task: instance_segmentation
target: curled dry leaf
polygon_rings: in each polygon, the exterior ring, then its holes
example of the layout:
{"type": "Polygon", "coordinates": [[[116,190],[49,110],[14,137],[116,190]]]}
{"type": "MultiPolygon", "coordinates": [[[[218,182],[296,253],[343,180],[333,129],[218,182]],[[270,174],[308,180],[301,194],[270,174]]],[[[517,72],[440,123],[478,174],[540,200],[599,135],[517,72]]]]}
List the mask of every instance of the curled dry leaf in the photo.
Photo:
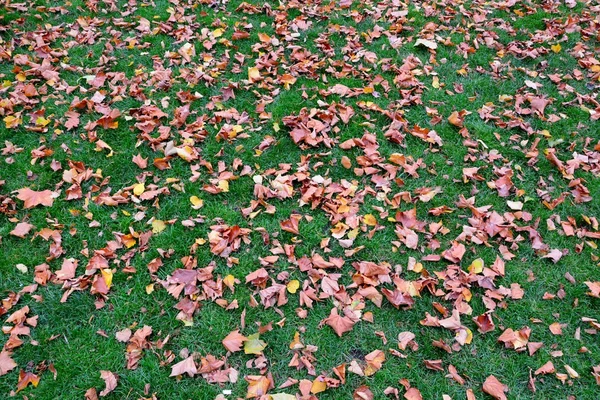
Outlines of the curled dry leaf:
{"type": "Polygon", "coordinates": [[[105,384],[105,388],[101,391],[99,395],[103,398],[116,389],[118,380],[117,375],[110,371],[102,370],[100,373],[101,379],[104,380],[105,384]]]}
{"type": "Polygon", "coordinates": [[[500,382],[495,376],[491,375],[484,381],[483,387],[483,391],[491,396],[497,400],[507,400],[505,393],[508,392],[508,387],[500,382]]]}

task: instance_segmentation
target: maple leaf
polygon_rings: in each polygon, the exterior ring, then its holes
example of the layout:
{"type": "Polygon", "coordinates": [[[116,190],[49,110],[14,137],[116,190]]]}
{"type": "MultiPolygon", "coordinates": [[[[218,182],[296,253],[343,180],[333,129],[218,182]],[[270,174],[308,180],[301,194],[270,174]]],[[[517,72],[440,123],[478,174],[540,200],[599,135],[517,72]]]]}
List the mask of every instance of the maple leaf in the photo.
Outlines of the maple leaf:
{"type": "Polygon", "coordinates": [[[421,392],[416,388],[412,387],[407,390],[408,391],[404,394],[404,398],[407,400],[423,400],[423,398],[421,392]]]}
{"type": "Polygon", "coordinates": [[[362,385],[355,390],[353,394],[353,400],[372,400],[374,399],[374,395],[372,391],[370,390],[368,386],[364,385],[362,385]]]}
{"type": "Polygon", "coordinates": [[[40,377],[30,372],[26,372],[22,369],[19,374],[19,379],[17,385],[17,393],[24,389],[30,384],[34,387],[37,387],[39,383],[40,379],[40,377]]]}
{"type": "Polygon", "coordinates": [[[280,222],[280,226],[282,230],[292,233],[296,235],[299,235],[300,233],[298,229],[299,222],[302,217],[301,215],[297,214],[292,214],[289,219],[280,222]]]}
{"type": "Polygon", "coordinates": [[[592,282],[590,281],[586,281],[585,284],[589,289],[591,291],[587,292],[588,295],[593,297],[600,298],[600,281],[592,282]]]}
{"type": "Polygon", "coordinates": [[[508,400],[504,392],[508,392],[507,386],[503,384],[494,376],[490,375],[485,381],[483,385],[483,391],[491,396],[497,400],[508,400]]]}
{"type": "Polygon", "coordinates": [[[228,334],[222,341],[223,346],[229,351],[234,352],[241,351],[243,343],[248,340],[248,338],[240,334],[238,329],[228,334]]]}
{"type": "Polygon", "coordinates": [[[260,375],[249,375],[244,378],[248,384],[248,386],[246,398],[258,398],[263,396],[267,394],[268,390],[271,388],[272,384],[271,380],[268,377],[260,375]]]}
{"type": "Polygon", "coordinates": [[[103,398],[116,389],[118,380],[117,375],[110,371],[102,370],[100,371],[101,379],[103,379],[105,383],[105,389],[102,390],[99,395],[103,398]]]}
{"type": "Polygon", "coordinates": [[[32,208],[38,205],[48,206],[52,206],[55,198],[58,197],[58,193],[49,190],[39,191],[34,191],[28,188],[24,188],[17,190],[18,194],[17,199],[24,201],[24,208],[32,208]]]}
{"type": "Polygon", "coordinates": [[[9,232],[10,234],[17,237],[24,238],[30,231],[34,226],[26,222],[19,222],[11,232],[9,232]]]}
{"type": "Polygon", "coordinates": [[[185,359],[173,365],[170,376],[177,376],[182,375],[187,373],[192,378],[198,372],[194,361],[192,356],[190,356],[185,359]]]}
{"type": "Polygon", "coordinates": [[[556,372],[556,370],[552,362],[550,360],[534,372],[535,375],[544,374],[552,374],[556,372]]]}
{"type": "Polygon", "coordinates": [[[261,355],[263,350],[266,348],[267,344],[263,341],[259,339],[259,333],[255,333],[247,337],[244,343],[244,350],[245,354],[250,354],[261,355]]]}
{"type": "Polygon", "coordinates": [[[12,370],[17,367],[17,365],[15,361],[11,358],[11,353],[7,351],[1,349],[0,354],[0,376],[4,375],[11,371],[12,370]]]}
{"type": "Polygon", "coordinates": [[[337,308],[333,308],[330,313],[330,316],[320,322],[328,325],[334,330],[336,334],[340,337],[346,332],[351,331],[355,323],[349,318],[345,316],[339,316],[337,308]]]}
{"type": "Polygon", "coordinates": [[[380,350],[375,350],[365,356],[365,361],[367,365],[364,369],[365,376],[370,376],[376,373],[380,368],[381,370],[382,365],[385,360],[385,353],[380,350]]]}

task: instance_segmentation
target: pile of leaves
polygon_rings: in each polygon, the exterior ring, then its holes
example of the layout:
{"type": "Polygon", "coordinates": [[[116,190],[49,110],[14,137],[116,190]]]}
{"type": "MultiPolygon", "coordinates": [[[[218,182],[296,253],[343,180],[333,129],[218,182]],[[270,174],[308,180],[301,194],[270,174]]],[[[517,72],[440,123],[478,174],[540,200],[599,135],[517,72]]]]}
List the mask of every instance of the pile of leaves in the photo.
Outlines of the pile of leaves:
{"type": "Polygon", "coordinates": [[[66,384],[67,398],[173,398],[187,380],[216,390],[215,398],[300,399],[334,398],[418,400],[430,396],[503,399],[522,396],[589,398],[600,386],[599,330],[600,280],[599,226],[600,166],[600,7],[596,2],[434,1],[407,3],[397,0],[268,2],[200,0],[145,1],[87,0],[70,3],[6,2],[0,13],[0,99],[2,167],[0,171],[0,283],[2,329],[0,377],[5,396],[57,397],[53,389],[66,384]],[[118,349],[120,359],[97,359],[83,349],[72,349],[96,368],[83,372],[95,385],[69,381],[69,357],[52,354],[55,341],[78,340],[63,326],[90,323],[105,317],[95,339],[118,349]],[[56,320],[53,313],[77,307],[84,311],[82,320],[56,320]],[[518,374],[493,367],[514,355],[522,367],[518,374]],[[471,357],[484,358],[485,371],[467,369],[471,357]],[[361,348],[341,355],[333,349],[354,342],[361,348]],[[173,386],[156,387],[161,375],[173,386]],[[191,333],[196,344],[184,344],[191,333]]]}

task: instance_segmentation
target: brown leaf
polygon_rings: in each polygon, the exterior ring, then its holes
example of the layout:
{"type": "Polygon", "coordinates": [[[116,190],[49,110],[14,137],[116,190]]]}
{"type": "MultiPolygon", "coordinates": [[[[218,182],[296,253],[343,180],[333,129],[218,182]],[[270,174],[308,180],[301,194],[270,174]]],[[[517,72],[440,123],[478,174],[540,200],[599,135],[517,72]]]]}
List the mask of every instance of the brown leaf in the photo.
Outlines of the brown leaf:
{"type": "Polygon", "coordinates": [[[7,351],[3,350],[1,351],[0,352],[0,376],[4,375],[11,371],[12,370],[17,367],[17,365],[15,361],[11,358],[11,353],[7,351]]]}
{"type": "Polygon", "coordinates": [[[100,396],[103,397],[107,396],[110,393],[115,390],[115,389],[117,385],[117,379],[118,381],[117,375],[110,371],[100,370],[101,377],[105,382],[105,389],[100,392],[100,396]]]}
{"type": "Polygon", "coordinates": [[[39,383],[40,379],[40,377],[30,372],[26,372],[22,369],[19,374],[19,379],[17,385],[17,393],[24,389],[30,384],[34,387],[37,387],[39,383]]]}
{"type": "Polygon", "coordinates": [[[260,375],[249,375],[244,378],[248,384],[248,386],[246,398],[259,398],[263,396],[267,393],[271,386],[271,381],[268,377],[260,375]]]}
{"type": "Polygon", "coordinates": [[[351,331],[355,323],[349,318],[345,316],[340,316],[336,307],[331,310],[330,316],[323,320],[322,323],[325,323],[331,327],[332,327],[336,334],[340,337],[346,332],[351,331]]]}
{"type": "Polygon", "coordinates": [[[366,367],[364,369],[364,373],[366,376],[370,376],[376,373],[380,368],[381,370],[382,365],[385,360],[385,353],[380,350],[375,350],[365,356],[366,367]]]}
{"type": "Polygon", "coordinates": [[[508,400],[504,392],[508,392],[508,386],[504,385],[494,376],[490,375],[486,380],[483,385],[483,391],[491,396],[497,400],[508,400]]]}
{"type": "Polygon", "coordinates": [[[556,370],[552,362],[550,360],[534,372],[535,375],[544,374],[552,374],[556,372],[556,370]]]}
{"type": "Polygon", "coordinates": [[[412,387],[407,390],[408,391],[404,394],[404,398],[407,400],[423,400],[423,398],[421,392],[416,388],[412,387]]]}
{"type": "Polygon", "coordinates": [[[187,357],[187,358],[172,366],[172,370],[170,376],[175,376],[182,375],[186,373],[191,377],[197,374],[197,370],[196,365],[192,356],[187,357]]]}
{"type": "Polygon", "coordinates": [[[299,235],[300,233],[298,229],[299,222],[302,217],[301,215],[297,214],[292,214],[289,219],[280,222],[280,226],[282,230],[292,233],[296,235],[299,235]]]}
{"type": "Polygon", "coordinates": [[[362,385],[355,390],[353,394],[353,400],[372,400],[374,399],[374,395],[367,385],[362,385]]]}
{"type": "Polygon", "coordinates": [[[600,298],[600,281],[593,282],[589,281],[585,281],[587,282],[584,282],[589,289],[591,291],[587,292],[588,295],[593,297],[600,298]]]}
{"type": "Polygon", "coordinates": [[[25,237],[30,231],[34,226],[26,222],[19,222],[15,227],[10,233],[11,235],[16,236],[21,238],[25,238],[25,237]]]}
{"type": "Polygon", "coordinates": [[[223,346],[230,352],[234,352],[241,351],[243,343],[248,339],[239,333],[239,330],[235,330],[227,335],[222,341],[223,346]]]}

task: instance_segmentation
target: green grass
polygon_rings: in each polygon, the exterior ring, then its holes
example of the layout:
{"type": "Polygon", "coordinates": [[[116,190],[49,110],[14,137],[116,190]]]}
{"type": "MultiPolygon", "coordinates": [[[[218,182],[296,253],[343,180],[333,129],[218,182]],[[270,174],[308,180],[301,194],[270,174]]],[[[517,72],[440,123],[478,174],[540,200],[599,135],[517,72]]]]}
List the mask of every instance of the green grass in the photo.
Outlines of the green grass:
{"type": "MultiPolygon", "coordinates": [[[[16,388],[20,369],[39,374],[41,381],[19,393],[31,399],[82,398],[88,388],[104,389],[99,371],[108,369],[119,376],[118,386],[108,399],[171,398],[214,398],[225,390],[233,391],[227,398],[244,398],[248,389],[244,376],[272,373],[276,388],[289,378],[314,380],[303,370],[287,367],[294,353],[288,347],[298,330],[303,344],[316,346],[316,372],[335,378],[331,369],[381,348],[387,354],[382,369],[369,378],[347,373],[347,383],[318,394],[318,399],[348,399],[359,385],[368,385],[378,400],[389,385],[404,390],[399,380],[406,379],[427,399],[464,398],[467,388],[483,399],[482,384],[491,373],[508,386],[510,399],[597,398],[598,390],[590,369],[600,363],[599,340],[582,318],[598,318],[599,299],[588,296],[584,282],[599,280],[597,241],[564,236],[560,230],[548,230],[546,220],[574,218],[579,228],[588,228],[585,218],[600,217],[598,174],[579,168],[573,176],[583,180],[594,201],[576,204],[571,197],[550,211],[536,191],[542,178],[552,199],[569,190],[569,182],[542,152],[552,146],[563,163],[597,144],[600,125],[574,99],[598,94],[597,74],[585,69],[571,51],[583,42],[587,58],[593,56],[600,43],[576,30],[531,43],[532,48],[551,50],[538,58],[522,58],[484,45],[482,31],[494,34],[503,49],[513,42],[521,46],[552,23],[559,27],[573,11],[590,30],[589,7],[546,9],[534,1],[504,10],[489,3],[467,1],[464,9],[488,9],[487,23],[474,24],[454,5],[437,5],[437,14],[427,16],[423,4],[410,4],[401,37],[405,44],[395,50],[386,35],[367,41],[364,35],[378,27],[389,30],[393,21],[365,13],[378,5],[374,2],[354,2],[351,8],[327,10],[300,2],[286,10],[275,1],[254,15],[236,10],[242,1],[217,2],[217,8],[201,2],[137,2],[117,1],[117,13],[106,3],[72,2],[58,13],[61,2],[28,1],[26,13],[2,5],[0,39],[0,108],[3,118],[12,114],[4,102],[14,100],[22,79],[18,68],[31,71],[32,65],[15,65],[14,56],[26,55],[31,62],[42,63],[34,50],[35,36],[52,29],[59,33],[43,38],[55,53],[52,63],[66,85],[78,87],[68,93],[46,84],[45,78],[29,73],[24,79],[42,93],[32,105],[15,101],[12,113],[19,112],[24,124],[9,129],[0,121],[0,143],[10,142],[24,151],[1,157],[0,195],[13,197],[19,207],[15,216],[0,215],[0,298],[7,299],[33,282],[33,268],[47,260],[50,243],[32,234],[44,228],[61,229],[64,257],[79,259],[78,276],[83,274],[90,256],[120,234],[151,231],[150,218],[178,221],[151,237],[147,249],[119,249],[110,267],[116,272],[105,306],[97,311],[90,289],[75,292],[62,304],[63,287],[53,283],[36,288],[37,299],[25,293],[1,320],[27,304],[39,323],[12,356],[19,366],[0,378],[0,397],[7,398],[16,388]],[[437,315],[433,301],[452,309],[452,301],[423,292],[410,310],[395,310],[385,298],[380,309],[366,299],[364,311],[373,312],[374,322],[360,321],[340,339],[328,326],[318,326],[336,304],[330,297],[315,304],[305,319],[298,318],[299,294],[288,294],[289,302],[279,309],[250,306],[250,297],[261,298],[244,277],[261,267],[259,257],[269,256],[276,242],[295,245],[296,259],[314,254],[345,259],[338,283],[352,285],[353,261],[371,261],[404,266],[400,278],[416,282],[422,275],[405,269],[409,258],[442,253],[469,223],[471,211],[454,206],[461,195],[502,215],[510,212],[506,200],[522,200],[533,221],[516,221],[517,226],[536,226],[547,246],[570,251],[556,265],[533,250],[527,233],[513,230],[515,258],[506,262],[506,276],[495,278],[496,287],[519,283],[525,292],[522,300],[506,300],[493,314],[496,330],[479,334],[471,318],[485,312],[483,288],[471,286],[473,315],[461,315],[462,323],[473,332],[473,342],[450,354],[432,345],[432,341],[454,342],[454,332],[420,325],[426,314],[437,315]],[[350,257],[331,235],[332,217],[323,203],[300,206],[302,183],[295,181],[292,199],[268,199],[276,213],[259,212],[252,220],[241,213],[255,198],[253,176],[290,164],[289,176],[301,171],[336,182],[352,182],[359,190],[378,190],[368,177],[342,167],[341,157],[348,156],[355,168],[364,149],[301,148],[293,142],[282,119],[305,108],[328,108],[320,102],[352,105],[356,115],[333,136],[341,142],[369,133],[376,136],[381,157],[401,153],[425,163],[417,178],[398,170],[403,186],[391,181],[387,198],[404,191],[412,193],[414,204],[401,203],[400,212],[416,207],[418,220],[428,224],[441,221],[450,232],[436,235],[439,249],[394,247],[396,224],[380,214],[381,207],[392,216],[397,212],[370,192],[359,205],[358,215],[374,214],[382,227],[370,237],[364,224],[352,247],[364,246],[350,257]],[[180,102],[177,94],[188,91],[203,96],[191,102],[188,123],[206,114],[207,139],[194,143],[199,156],[213,166],[215,173],[200,165],[198,180],[191,181],[193,165],[175,156],[168,170],[159,170],[151,162],[165,153],[141,140],[129,111],[148,102],[169,115],[160,122],[167,126],[180,102]],[[257,332],[259,325],[273,324],[273,330],[263,334],[267,364],[264,372],[247,365],[255,357],[238,352],[227,356],[227,364],[239,371],[238,383],[210,384],[200,376],[170,378],[171,367],[185,352],[226,357],[221,340],[245,318],[244,336],[257,332]],[[183,266],[182,257],[195,256],[198,269],[215,264],[214,279],[232,274],[241,281],[233,294],[226,288],[223,298],[240,306],[228,311],[212,301],[203,299],[190,327],[177,320],[176,300],[158,283],[183,266]],[[67,201],[62,176],[70,161],[80,161],[101,175],[82,184],[83,194],[95,197],[101,184],[113,194],[141,181],[171,190],[154,200],[111,207],[81,200],[67,201]],[[101,118],[100,112],[80,110],[80,126],[66,131],[64,115],[75,97],[89,99],[96,91],[85,78],[99,72],[124,74],[122,80],[109,77],[101,89],[107,97],[104,103],[121,111],[118,129],[94,128],[96,135],[115,151],[97,151],[84,126],[101,118]],[[524,81],[542,84],[537,93],[553,99],[544,114],[562,116],[554,123],[534,115],[519,116],[534,134],[480,119],[479,109],[494,103],[494,114],[507,123],[515,102],[503,103],[498,97],[536,94],[524,81]],[[208,239],[210,226],[220,222],[252,229],[250,242],[231,255],[240,261],[230,267],[225,259],[212,253],[207,242],[191,252],[197,239],[208,239]],[[360,108],[362,102],[372,102],[384,109],[403,112],[409,125],[434,129],[445,144],[434,147],[407,132],[402,146],[383,137],[390,119],[375,111],[360,108]],[[136,371],[125,369],[126,345],[115,340],[117,330],[152,325],[152,349],[146,349],[136,371]],[[497,340],[504,328],[532,327],[531,341],[545,343],[533,356],[506,348],[497,340]],[[228,142],[216,138],[226,121],[215,119],[215,112],[229,109],[249,114],[242,127],[249,137],[228,142]],[[411,104],[394,81],[398,68],[411,54],[421,62],[411,104]],[[24,187],[62,191],[52,206],[25,209],[14,191],[24,187]],[[229,183],[229,192],[213,195],[202,189],[216,179],[221,168],[230,172],[238,159],[253,172],[229,183]],[[581,374],[564,385],[553,375],[537,376],[535,394],[527,388],[530,373],[551,359],[560,374],[569,365],[581,374]],[[524,192],[503,198],[485,182],[497,180],[494,169],[512,167],[514,187],[524,192]],[[413,46],[423,28],[431,22],[451,28],[438,30],[435,63],[427,49],[413,46]],[[464,125],[479,146],[473,160],[458,129],[447,122],[449,114],[467,109],[464,125]],[[412,331],[420,348],[400,359],[387,350],[398,348],[396,337],[401,332],[412,331]],[[360,90],[381,80],[374,88],[378,95],[364,93],[352,98],[321,94],[336,83],[360,90]],[[425,359],[454,365],[466,382],[464,386],[424,366],[425,359]],[[248,70],[258,64],[270,62],[275,73],[264,80],[270,85],[247,84],[248,70]],[[301,220],[298,236],[282,230],[279,223],[294,213],[312,216],[313,221],[301,220]],[[171,88],[165,90],[149,83],[157,66],[172,70],[171,88]],[[31,113],[43,109],[51,122],[44,133],[29,131],[31,113]],[[141,18],[173,28],[172,32],[143,34],[136,28],[141,18]],[[312,25],[288,44],[285,29],[305,17],[312,25]],[[20,220],[36,226],[24,240],[8,234],[20,220]],[[222,25],[225,31],[209,51],[204,46],[203,34],[222,25]],[[462,183],[462,169],[477,166],[485,181],[462,183]],[[188,41],[197,53],[186,65],[173,56],[188,41]],[[415,191],[423,187],[443,189],[429,203],[418,201],[415,191]],[[55,153],[32,164],[31,151],[44,145],[55,153]],[[529,167],[525,153],[539,137],[537,164],[529,167]],[[155,277],[147,271],[148,262],[169,252],[155,277]],[[81,25],[88,18],[97,19],[90,29],[94,43],[85,43],[81,25]],[[476,38],[480,47],[465,59],[456,49],[462,42],[471,47],[476,38]],[[294,59],[289,45],[302,47],[313,65],[294,59]],[[286,72],[298,79],[288,90],[274,81],[286,72]],[[280,45],[259,48],[261,32],[279,40],[280,45]],[[376,63],[354,59],[358,50],[376,53],[376,63]],[[150,160],[144,172],[130,161],[137,153],[150,160]],[[268,134],[276,141],[259,156],[255,150],[268,134]],[[249,30],[250,38],[232,41],[233,28],[249,30]],[[566,323],[561,336],[554,336],[547,327],[554,322],[566,323]],[[230,84],[236,85],[235,98],[223,101],[221,95],[230,84]],[[455,211],[436,217],[428,210],[445,205],[455,211]],[[569,88],[551,83],[549,74],[560,74],[569,88]],[[205,221],[187,229],[180,221],[198,217],[205,221]],[[563,288],[564,299],[543,300],[544,293],[556,293],[563,288]],[[330,59],[319,46],[326,39],[335,52],[330,59]],[[190,195],[205,201],[199,211],[191,208],[190,195]],[[426,107],[436,109],[442,120],[434,125],[426,107]],[[491,163],[486,156],[494,150],[503,156],[491,163]],[[272,118],[261,119],[257,110],[260,104],[272,118]],[[63,170],[53,171],[51,161],[61,162],[63,170]],[[41,364],[55,366],[56,379],[41,364]],[[564,76],[578,69],[583,79],[564,76]],[[29,272],[21,274],[15,265],[26,264],[29,272]],[[261,229],[269,234],[270,244],[264,244],[261,229]],[[556,53],[549,48],[560,41],[562,49],[556,53]],[[443,86],[434,88],[432,71],[443,86]],[[184,78],[197,73],[197,84],[184,78]],[[567,272],[575,278],[575,285],[564,278],[567,272]],[[496,62],[501,65],[499,76],[493,75],[496,62]],[[169,336],[162,350],[154,346],[169,336]],[[133,218],[138,211],[146,214],[140,221],[133,218]],[[329,239],[328,249],[321,248],[322,239],[329,239]],[[385,333],[386,345],[375,332],[385,333]],[[236,53],[246,59],[240,67],[236,53]],[[441,44],[447,37],[454,45],[441,44]],[[128,265],[136,272],[122,271],[128,265]]],[[[479,256],[490,266],[508,242],[494,236],[485,246],[464,241],[467,250],[461,264],[463,270],[479,256]]],[[[284,271],[302,283],[310,277],[282,255],[268,271],[272,278],[284,271]]],[[[446,270],[448,262],[422,262],[430,274],[446,270]]],[[[173,126],[169,140],[181,145],[186,135],[173,126]]],[[[47,261],[52,271],[59,270],[63,259],[47,261]]],[[[297,386],[269,392],[297,393],[297,386]]],[[[419,246],[427,244],[426,234],[419,233],[419,246]]],[[[9,335],[0,335],[3,346],[9,335]]]]}

